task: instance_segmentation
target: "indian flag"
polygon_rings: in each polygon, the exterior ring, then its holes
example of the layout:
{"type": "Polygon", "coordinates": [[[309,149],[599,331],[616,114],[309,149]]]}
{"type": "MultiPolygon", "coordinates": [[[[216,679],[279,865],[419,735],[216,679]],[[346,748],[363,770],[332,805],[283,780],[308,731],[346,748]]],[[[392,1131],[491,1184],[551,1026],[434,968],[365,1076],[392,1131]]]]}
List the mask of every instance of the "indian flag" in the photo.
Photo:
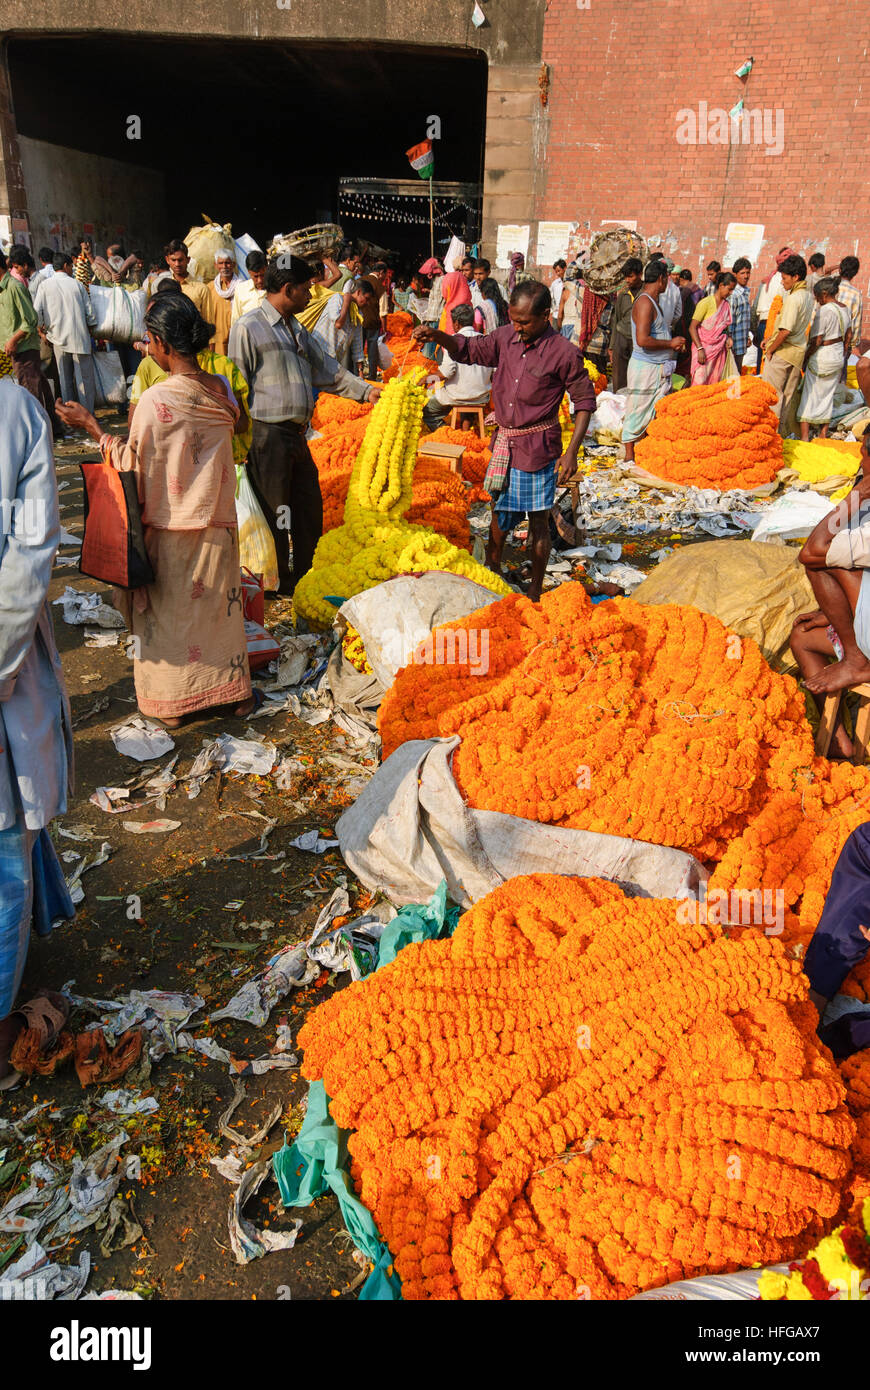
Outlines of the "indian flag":
{"type": "Polygon", "coordinates": [[[432,178],[434,167],[434,160],[433,149],[431,140],[426,139],[405,152],[412,166],[422,180],[432,178]]]}

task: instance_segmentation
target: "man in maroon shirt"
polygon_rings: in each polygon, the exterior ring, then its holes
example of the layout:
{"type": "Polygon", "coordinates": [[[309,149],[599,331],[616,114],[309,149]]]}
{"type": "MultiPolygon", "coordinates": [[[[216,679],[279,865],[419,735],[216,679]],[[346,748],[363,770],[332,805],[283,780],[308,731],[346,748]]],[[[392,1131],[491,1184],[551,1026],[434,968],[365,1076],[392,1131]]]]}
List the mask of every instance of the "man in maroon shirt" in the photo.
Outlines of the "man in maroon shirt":
{"type": "Polygon", "coordinates": [[[434,342],[446,350],[454,361],[494,368],[492,396],[498,427],[492,462],[505,455],[508,469],[501,489],[494,497],[486,566],[500,574],[505,538],[527,513],[529,517],[529,535],[532,551],[532,580],[527,594],[534,600],[540,599],[551,544],[548,515],[554,503],[560,454],[559,482],[576,473],[579,448],[595,406],[595,394],[580,352],[550,325],[550,290],[540,282],[523,281],[512,291],[509,306],[510,324],[482,337],[452,336],[425,325],[417,328],[413,336],[420,342],[434,342]],[[575,427],[567,450],[562,454],[558,410],[566,390],[575,408],[575,427]]]}

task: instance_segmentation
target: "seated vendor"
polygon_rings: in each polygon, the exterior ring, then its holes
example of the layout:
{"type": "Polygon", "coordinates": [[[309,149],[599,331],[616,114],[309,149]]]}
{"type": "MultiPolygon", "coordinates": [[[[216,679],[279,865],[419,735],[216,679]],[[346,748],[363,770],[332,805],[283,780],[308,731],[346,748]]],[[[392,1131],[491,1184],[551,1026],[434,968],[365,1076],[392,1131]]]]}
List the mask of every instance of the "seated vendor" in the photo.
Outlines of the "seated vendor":
{"type": "MultiPolygon", "coordinates": [[[[810,983],[810,997],[822,1016],[829,1000],[836,995],[849,972],[865,958],[870,946],[870,881],[870,822],[860,826],[850,834],[837,860],[821,918],[807,950],[804,962],[804,971],[810,983]]],[[[844,1057],[870,1046],[870,1009],[865,1007],[843,1015],[819,1029],[819,1036],[837,1057],[844,1057]]]]}
{"type": "MultiPolygon", "coordinates": [[[[799,554],[820,608],[797,618],[789,642],[806,684],[821,711],[826,695],[870,680],[870,457],[867,434],[862,438],[861,471],[851,492],[814,529],[799,554]],[[831,656],[839,659],[829,665],[831,656]]],[[[841,724],[837,726],[832,746],[832,757],[851,758],[852,744],[841,724]]]]}
{"type": "MultiPolygon", "coordinates": [[[[445,384],[436,389],[424,408],[423,417],[424,424],[430,429],[436,429],[442,424],[453,409],[473,408],[489,405],[493,369],[478,365],[457,363],[445,351],[437,370],[445,384]]],[[[456,332],[460,336],[477,338],[481,336],[474,328],[474,311],[469,304],[461,304],[452,309],[453,324],[456,332]]]]}

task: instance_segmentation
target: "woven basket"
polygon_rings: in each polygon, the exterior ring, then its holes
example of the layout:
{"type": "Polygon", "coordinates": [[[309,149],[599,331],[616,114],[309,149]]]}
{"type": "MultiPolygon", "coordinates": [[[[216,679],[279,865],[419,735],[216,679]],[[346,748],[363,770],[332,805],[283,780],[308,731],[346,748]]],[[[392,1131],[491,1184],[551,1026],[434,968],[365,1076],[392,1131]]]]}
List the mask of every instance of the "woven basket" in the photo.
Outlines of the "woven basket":
{"type": "Polygon", "coordinates": [[[636,257],[646,261],[646,246],[644,240],[636,232],[624,227],[618,227],[597,233],[590,244],[587,267],[583,272],[583,278],[593,292],[600,295],[606,295],[617,289],[622,279],[622,268],[629,257],[636,257]]]}
{"type": "Polygon", "coordinates": [[[317,224],[284,234],[279,234],[270,243],[267,249],[268,258],[273,258],[281,254],[290,253],[304,258],[333,251],[343,243],[344,237],[342,228],[336,224],[317,224]]]}

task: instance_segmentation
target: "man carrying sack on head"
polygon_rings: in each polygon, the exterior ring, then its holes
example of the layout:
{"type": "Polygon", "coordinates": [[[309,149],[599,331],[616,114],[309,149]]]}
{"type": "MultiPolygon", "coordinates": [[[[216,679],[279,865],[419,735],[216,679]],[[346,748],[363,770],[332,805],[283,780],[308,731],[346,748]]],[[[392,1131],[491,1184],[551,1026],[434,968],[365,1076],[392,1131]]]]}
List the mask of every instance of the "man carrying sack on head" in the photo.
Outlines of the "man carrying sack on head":
{"type": "Polygon", "coordinates": [[[517,284],[510,295],[509,324],[485,336],[450,335],[427,326],[418,327],[413,334],[416,341],[434,343],[445,349],[454,362],[494,368],[492,398],[499,427],[484,485],[493,496],[493,511],[486,558],[487,566],[500,575],[503,546],[509,532],[528,514],[532,559],[532,577],[527,596],[536,601],[540,598],[551,547],[549,513],[554,504],[561,442],[558,410],[566,390],[575,408],[575,428],[559,469],[559,481],[564,482],[576,472],[579,448],[595,406],[595,394],[580,351],[550,325],[551,294],[547,286],[528,279],[517,284]]]}

